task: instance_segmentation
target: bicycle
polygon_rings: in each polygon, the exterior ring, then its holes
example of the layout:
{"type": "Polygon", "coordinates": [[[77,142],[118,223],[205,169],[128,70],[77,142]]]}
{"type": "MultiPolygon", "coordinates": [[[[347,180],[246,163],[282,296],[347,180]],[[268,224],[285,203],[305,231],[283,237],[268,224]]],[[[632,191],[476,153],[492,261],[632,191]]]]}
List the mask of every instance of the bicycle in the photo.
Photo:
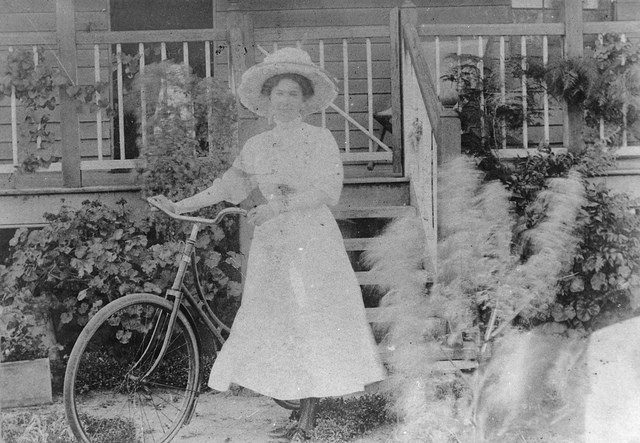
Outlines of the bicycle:
{"type": "MultiPolygon", "coordinates": [[[[133,293],[112,301],[95,314],[83,328],[70,354],[64,380],[64,400],[67,419],[75,436],[79,441],[88,442],[105,432],[113,431],[120,425],[128,435],[135,434],[135,441],[169,442],[192,418],[200,391],[201,366],[200,361],[201,340],[195,321],[201,319],[217,341],[215,351],[223,345],[230,330],[215,314],[205,298],[195,263],[196,240],[202,225],[218,224],[225,216],[233,214],[247,215],[244,209],[234,207],[221,210],[214,219],[177,215],[169,209],[170,201],[163,196],[147,198],[150,204],[175,219],[193,223],[190,234],[182,250],[177,272],[172,285],[162,296],[150,293],[133,293]],[[87,363],[97,359],[110,370],[105,374],[90,373],[87,363]],[[189,289],[183,281],[189,267],[192,273],[195,291],[189,289]]],[[[299,402],[273,399],[281,406],[293,410],[299,409],[299,402]]]]}

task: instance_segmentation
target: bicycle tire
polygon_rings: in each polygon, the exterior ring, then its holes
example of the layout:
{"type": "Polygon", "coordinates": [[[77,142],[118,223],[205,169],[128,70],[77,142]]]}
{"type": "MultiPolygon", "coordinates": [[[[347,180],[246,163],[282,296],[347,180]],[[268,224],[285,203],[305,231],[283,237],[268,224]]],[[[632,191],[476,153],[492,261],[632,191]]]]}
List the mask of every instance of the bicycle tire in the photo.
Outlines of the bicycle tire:
{"type": "Polygon", "coordinates": [[[82,330],[69,357],[64,379],[64,403],[68,422],[76,438],[81,442],[112,441],[126,442],[135,441],[169,442],[190,417],[199,393],[200,364],[198,342],[194,328],[182,311],[177,315],[166,352],[157,368],[144,380],[144,375],[155,361],[165,333],[149,333],[161,327],[173,308],[172,302],[153,294],[139,293],[125,296],[108,304],[94,315],[82,330]],[[139,322],[138,329],[121,329],[132,327],[135,319],[139,322]],[[121,343],[127,332],[131,333],[126,344],[121,343]]]}

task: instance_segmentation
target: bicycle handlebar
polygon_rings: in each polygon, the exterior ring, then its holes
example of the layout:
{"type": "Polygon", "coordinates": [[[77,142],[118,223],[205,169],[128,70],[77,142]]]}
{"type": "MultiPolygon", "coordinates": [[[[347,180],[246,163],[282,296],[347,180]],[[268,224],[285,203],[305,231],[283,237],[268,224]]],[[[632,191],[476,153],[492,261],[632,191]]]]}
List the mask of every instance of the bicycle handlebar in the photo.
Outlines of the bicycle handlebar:
{"type": "Polygon", "coordinates": [[[171,217],[178,220],[211,225],[219,223],[225,215],[238,214],[246,216],[247,211],[241,208],[236,207],[232,207],[221,210],[214,219],[211,219],[199,217],[186,216],[177,214],[170,209],[170,207],[173,203],[168,198],[163,195],[159,195],[146,198],[148,203],[153,206],[162,211],[171,217]]]}

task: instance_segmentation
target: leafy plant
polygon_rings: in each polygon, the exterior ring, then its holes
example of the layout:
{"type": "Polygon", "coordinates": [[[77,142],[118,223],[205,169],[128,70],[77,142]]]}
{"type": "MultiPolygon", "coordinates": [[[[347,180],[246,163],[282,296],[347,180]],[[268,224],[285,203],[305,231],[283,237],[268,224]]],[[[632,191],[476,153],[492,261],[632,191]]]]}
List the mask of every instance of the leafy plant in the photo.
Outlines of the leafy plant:
{"type": "MultiPolygon", "coordinates": [[[[114,299],[131,292],[150,292],[159,294],[171,284],[175,272],[176,258],[188,227],[154,213],[135,218],[122,200],[114,209],[96,201],[87,201],[77,210],[65,207],[57,214],[46,214],[48,225],[39,231],[19,230],[11,242],[13,250],[8,266],[0,268],[0,286],[3,290],[3,330],[5,358],[19,359],[33,352],[46,354],[48,347],[61,345],[68,350],[80,329],[98,309],[114,299]],[[49,342],[40,342],[33,325],[51,322],[56,336],[49,342]]],[[[143,196],[163,193],[175,200],[189,196],[206,188],[220,173],[228,168],[235,120],[235,100],[227,90],[218,84],[193,78],[187,73],[171,78],[179,65],[164,64],[148,69],[153,74],[147,82],[147,88],[159,90],[162,85],[190,86],[187,103],[168,100],[152,101],[149,143],[143,154],[146,161],[140,169],[143,180],[143,196]],[[194,134],[194,119],[182,118],[185,106],[206,115],[220,126],[211,127],[215,145],[204,154],[194,134]],[[187,83],[179,84],[178,79],[184,79],[187,83]]],[[[203,229],[197,245],[201,253],[196,262],[201,271],[200,278],[207,298],[226,323],[230,324],[239,305],[241,259],[238,254],[237,219],[230,218],[222,225],[203,229]]],[[[222,206],[200,210],[201,215],[210,215],[222,206]]]]}
{"type": "Polygon", "coordinates": [[[614,194],[601,183],[592,183],[587,188],[587,195],[589,202],[583,209],[583,216],[587,221],[582,230],[582,239],[573,266],[573,274],[562,282],[557,302],[551,313],[554,320],[565,323],[571,326],[591,329],[604,326],[613,321],[631,316],[640,306],[640,218],[633,208],[640,206],[640,201],[634,201],[626,194],[614,194]]]}
{"type": "MultiPolygon", "coordinates": [[[[640,109],[640,45],[629,41],[625,42],[616,34],[604,34],[602,41],[597,40],[593,49],[592,57],[597,68],[598,74],[597,82],[585,104],[587,123],[592,126],[598,126],[601,119],[607,126],[615,128],[619,131],[623,124],[623,111],[626,115],[627,129],[640,136],[640,130],[637,126],[640,109]]],[[[619,143],[619,134],[618,138],[613,140],[613,143],[619,143]]]]}
{"type": "Polygon", "coordinates": [[[569,106],[583,106],[587,99],[591,96],[595,86],[598,82],[599,75],[596,64],[592,58],[578,58],[576,59],[563,59],[550,64],[545,76],[548,92],[554,96],[565,100],[569,106]]]}
{"type": "Polygon", "coordinates": [[[5,71],[0,83],[0,99],[4,96],[9,97],[14,93],[16,98],[24,105],[26,114],[21,125],[25,138],[30,142],[36,144],[37,149],[27,153],[22,160],[18,170],[22,172],[33,172],[41,167],[47,167],[51,164],[60,160],[59,153],[54,150],[52,145],[55,138],[48,126],[53,112],[60,103],[58,91],[62,88],[68,96],[74,100],[80,112],[94,112],[103,108],[108,116],[113,112],[108,100],[102,98],[96,101],[96,93],[103,94],[109,82],[97,82],[93,85],[75,85],[66,73],[58,67],[49,63],[42,48],[37,48],[35,53],[31,50],[19,49],[8,53],[5,71]]]}
{"type": "MultiPolygon", "coordinates": [[[[529,124],[537,122],[541,114],[537,104],[542,82],[534,64],[527,66],[527,87],[526,100],[528,105],[526,115],[524,111],[522,91],[506,90],[503,95],[500,86],[500,79],[491,68],[490,59],[468,54],[451,54],[447,56],[449,70],[440,78],[455,85],[458,95],[458,102],[454,108],[460,117],[463,131],[463,149],[466,153],[474,155],[488,155],[491,148],[501,148],[504,136],[508,145],[518,144],[524,120],[529,124]],[[506,132],[503,136],[503,125],[506,132]]],[[[507,72],[511,77],[519,79],[522,73],[521,61],[520,57],[511,57],[506,64],[507,72]]]]}
{"type": "Polygon", "coordinates": [[[332,398],[325,398],[320,401],[317,415],[318,423],[312,434],[312,438],[325,442],[342,442],[351,440],[385,424],[393,422],[386,408],[386,399],[379,395],[365,395],[360,397],[350,399],[332,398]]]}

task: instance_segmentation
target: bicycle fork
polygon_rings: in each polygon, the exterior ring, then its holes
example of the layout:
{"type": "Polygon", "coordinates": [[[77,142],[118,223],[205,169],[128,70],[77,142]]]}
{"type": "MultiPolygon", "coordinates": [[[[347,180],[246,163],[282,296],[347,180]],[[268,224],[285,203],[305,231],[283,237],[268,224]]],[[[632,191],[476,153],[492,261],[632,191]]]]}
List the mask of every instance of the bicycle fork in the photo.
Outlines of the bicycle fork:
{"type": "MultiPolygon", "coordinates": [[[[169,318],[162,346],[156,357],[152,366],[138,379],[144,380],[157,368],[164,356],[170,343],[171,334],[179,311],[183,296],[182,290],[180,290],[187,268],[191,261],[191,257],[200,227],[198,223],[194,223],[189,237],[183,250],[177,273],[171,288],[166,290],[166,296],[173,296],[173,308],[169,318]]],[[[153,338],[161,322],[162,318],[158,318],[152,338],[147,345],[147,347],[138,361],[133,366],[130,371],[136,368],[140,362],[144,361],[147,354],[153,346],[153,338]]]]}

